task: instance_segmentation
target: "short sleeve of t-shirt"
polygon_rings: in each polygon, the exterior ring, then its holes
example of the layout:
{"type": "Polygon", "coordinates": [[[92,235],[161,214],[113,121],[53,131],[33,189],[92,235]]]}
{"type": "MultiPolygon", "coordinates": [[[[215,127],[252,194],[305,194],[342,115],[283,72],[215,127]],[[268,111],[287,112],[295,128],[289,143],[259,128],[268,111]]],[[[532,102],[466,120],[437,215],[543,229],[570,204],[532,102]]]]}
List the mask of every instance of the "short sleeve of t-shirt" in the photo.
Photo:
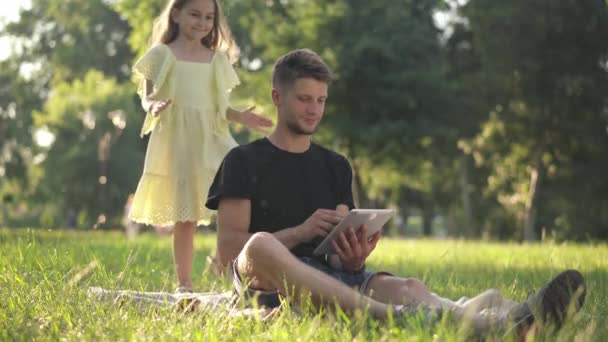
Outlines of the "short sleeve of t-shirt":
{"type": "Polygon", "coordinates": [[[208,198],[206,204],[207,208],[214,210],[218,209],[219,203],[222,198],[241,198],[250,199],[252,194],[252,186],[245,163],[243,159],[242,152],[237,149],[233,149],[226,156],[221,165],[209,190],[208,198]]]}
{"type": "Polygon", "coordinates": [[[352,191],[352,169],[347,159],[340,155],[336,153],[332,153],[333,162],[336,174],[334,178],[336,182],[336,194],[338,203],[342,204],[346,204],[351,210],[355,208],[352,191]]]}

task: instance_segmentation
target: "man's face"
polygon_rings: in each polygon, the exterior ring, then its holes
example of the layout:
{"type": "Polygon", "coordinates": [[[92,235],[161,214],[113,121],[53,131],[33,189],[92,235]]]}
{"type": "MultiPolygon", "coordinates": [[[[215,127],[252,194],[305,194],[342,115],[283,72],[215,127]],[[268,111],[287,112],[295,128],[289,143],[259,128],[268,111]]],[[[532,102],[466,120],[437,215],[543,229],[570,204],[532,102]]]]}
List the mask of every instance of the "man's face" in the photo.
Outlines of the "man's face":
{"type": "Polygon", "coordinates": [[[273,100],[278,110],[279,118],[291,133],[298,135],[311,135],[315,133],[324,114],[325,103],[328,95],[328,87],[327,83],[311,78],[303,78],[295,81],[291,88],[279,89],[273,89],[273,100]]]}

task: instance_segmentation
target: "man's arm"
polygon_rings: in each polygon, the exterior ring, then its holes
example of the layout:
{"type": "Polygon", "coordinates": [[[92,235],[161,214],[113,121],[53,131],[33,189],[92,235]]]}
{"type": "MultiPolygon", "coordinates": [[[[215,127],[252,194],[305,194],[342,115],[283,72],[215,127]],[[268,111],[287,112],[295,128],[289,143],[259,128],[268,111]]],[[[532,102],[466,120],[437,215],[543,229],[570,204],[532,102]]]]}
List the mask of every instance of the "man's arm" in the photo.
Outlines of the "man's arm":
{"type": "MultiPolygon", "coordinates": [[[[219,201],[217,224],[218,228],[217,251],[221,264],[225,266],[236,259],[247,241],[252,235],[249,231],[251,216],[251,202],[249,199],[237,198],[226,198],[219,201]]],[[[342,214],[334,210],[319,209],[303,223],[295,227],[290,227],[277,231],[273,235],[289,249],[293,248],[300,243],[308,241],[318,236],[323,236],[327,235],[334,225],[340,222],[342,218],[342,214]]]]}
{"type": "MultiPolygon", "coordinates": [[[[248,199],[222,199],[219,204],[217,221],[218,223],[218,232],[217,249],[222,265],[226,265],[231,262],[234,261],[246,243],[252,235],[249,230],[251,215],[251,201],[248,199]]],[[[274,234],[287,248],[292,248],[300,242],[299,237],[295,228],[286,228],[274,234]]]]}

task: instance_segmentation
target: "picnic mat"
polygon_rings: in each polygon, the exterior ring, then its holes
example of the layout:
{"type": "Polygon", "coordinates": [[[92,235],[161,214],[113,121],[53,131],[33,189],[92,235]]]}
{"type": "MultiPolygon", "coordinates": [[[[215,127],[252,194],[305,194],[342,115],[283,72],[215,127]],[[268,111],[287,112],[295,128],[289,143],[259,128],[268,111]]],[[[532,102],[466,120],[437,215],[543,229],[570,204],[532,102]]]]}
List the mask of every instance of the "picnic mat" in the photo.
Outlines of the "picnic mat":
{"type": "Polygon", "coordinates": [[[244,308],[238,304],[238,298],[233,291],[219,292],[191,293],[144,292],[125,290],[109,290],[98,287],[90,287],[88,290],[89,297],[98,300],[112,303],[119,306],[132,305],[142,309],[165,308],[181,311],[185,313],[198,312],[223,312],[230,317],[247,317],[258,318],[265,320],[273,316],[278,310],[278,308],[244,308]]]}

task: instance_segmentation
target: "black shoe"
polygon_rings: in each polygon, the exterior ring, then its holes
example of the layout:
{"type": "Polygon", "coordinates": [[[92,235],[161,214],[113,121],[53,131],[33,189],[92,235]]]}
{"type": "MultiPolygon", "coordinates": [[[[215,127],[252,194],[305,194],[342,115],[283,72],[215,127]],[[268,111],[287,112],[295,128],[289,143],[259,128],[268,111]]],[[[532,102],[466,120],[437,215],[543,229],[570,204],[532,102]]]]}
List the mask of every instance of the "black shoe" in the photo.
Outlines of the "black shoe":
{"type": "Polygon", "coordinates": [[[552,324],[556,329],[560,329],[569,314],[568,310],[572,302],[575,312],[578,312],[584,303],[586,292],[583,276],[577,270],[568,270],[559,274],[537,292],[529,294],[528,299],[524,302],[518,304],[510,310],[507,316],[506,327],[508,327],[507,334],[514,333],[518,336],[524,336],[529,328],[536,322],[540,323],[544,326],[552,324]]]}
{"type": "Polygon", "coordinates": [[[531,295],[525,303],[533,314],[535,320],[541,322],[545,325],[553,324],[557,330],[562,327],[569,313],[571,303],[575,313],[579,311],[585,302],[586,290],[584,279],[580,272],[573,270],[568,270],[559,274],[537,292],[531,295]]]}

